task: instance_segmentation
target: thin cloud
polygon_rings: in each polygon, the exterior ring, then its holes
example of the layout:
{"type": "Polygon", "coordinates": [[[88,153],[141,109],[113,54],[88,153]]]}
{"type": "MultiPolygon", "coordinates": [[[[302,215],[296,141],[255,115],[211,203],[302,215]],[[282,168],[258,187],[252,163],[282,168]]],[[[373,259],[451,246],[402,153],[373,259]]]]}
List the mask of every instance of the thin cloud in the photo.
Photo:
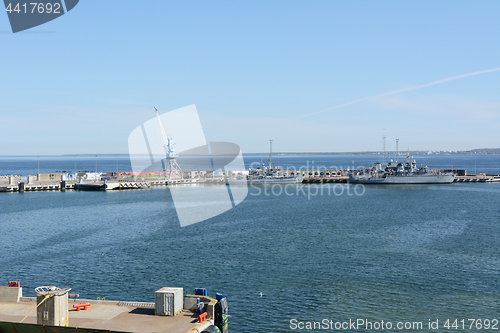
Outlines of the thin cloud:
{"type": "Polygon", "coordinates": [[[386,96],[400,93],[424,88],[444,83],[451,81],[468,77],[476,75],[499,71],[500,67],[496,67],[498,68],[494,68],[486,70],[469,73],[451,77],[446,78],[421,85],[403,89],[385,93],[366,97],[349,102],[326,109],[306,114],[298,117],[304,117],[321,113],[329,111],[360,102],[366,100],[386,96]]]}

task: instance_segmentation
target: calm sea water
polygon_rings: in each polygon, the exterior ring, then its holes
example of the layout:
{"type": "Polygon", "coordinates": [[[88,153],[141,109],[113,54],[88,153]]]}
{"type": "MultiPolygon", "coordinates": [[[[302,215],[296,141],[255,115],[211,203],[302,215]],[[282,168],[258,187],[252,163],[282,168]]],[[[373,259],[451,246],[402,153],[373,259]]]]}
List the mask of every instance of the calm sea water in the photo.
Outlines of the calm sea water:
{"type": "MultiPolygon", "coordinates": [[[[20,280],[26,296],[34,296],[34,288],[41,285],[68,286],[85,298],[105,297],[112,300],[154,301],[154,291],[164,286],[179,286],[192,293],[196,287],[207,287],[211,296],[220,291],[228,297],[231,332],[295,332],[289,321],[316,322],[326,321],[340,322],[361,319],[377,322],[422,322],[422,332],[437,332],[428,328],[428,322],[439,320],[440,332],[450,331],[442,327],[447,319],[500,319],[500,183],[456,184],[447,185],[399,186],[395,187],[367,186],[361,196],[344,184],[300,187],[278,195],[272,195],[272,188],[251,188],[247,198],[233,209],[203,222],[181,228],[168,189],[100,192],[56,192],[0,193],[0,285],[10,280],[20,280]]],[[[474,166],[474,157],[455,156],[439,160],[429,156],[429,167],[439,167],[454,163],[474,166]]],[[[499,173],[498,157],[475,158],[478,172],[499,173]]],[[[279,164],[301,165],[302,157],[283,157],[279,164]]],[[[365,163],[344,155],[344,162],[365,163]]],[[[348,332],[373,332],[361,327],[348,332]]],[[[454,332],[480,331],[468,328],[454,332]]],[[[322,163],[319,156],[314,163],[322,163]]]]}

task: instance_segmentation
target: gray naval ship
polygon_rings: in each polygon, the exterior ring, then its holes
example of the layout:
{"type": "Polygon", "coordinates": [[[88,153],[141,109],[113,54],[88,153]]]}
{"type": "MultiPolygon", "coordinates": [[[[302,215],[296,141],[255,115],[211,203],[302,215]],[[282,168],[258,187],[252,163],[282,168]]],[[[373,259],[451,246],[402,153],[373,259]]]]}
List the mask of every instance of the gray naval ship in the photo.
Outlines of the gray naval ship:
{"type": "Polygon", "coordinates": [[[408,154],[404,163],[391,161],[389,164],[376,163],[368,168],[349,175],[349,183],[368,184],[446,184],[453,183],[455,178],[455,174],[430,171],[427,167],[423,167],[417,168],[415,159],[408,154]]]}
{"type": "Polygon", "coordinates": [[[274,167],[270,166],[268,167],[264,167],[261,160],[261,166],[255,169],[249,171],[249,175],[246,182],[253,184],[288,184],[301,183],[303,179],[301,175],[289,175],[285,174],[282,168],[278,167],[274,167]]]}
{"type": "Polygon", "coordinates": [[[287,184],[302,183],[303,177],[299,174],[289,175],[285,173],[281,167],[277,167],[273,166],[272,159],[272,140],[270,140],[270,148],[269,163],[268,167],[265,167],[261,159],[260,166],[255,169],[249,169],[249,175],[247,178],[247,182],[251,184],[287,184]]]}

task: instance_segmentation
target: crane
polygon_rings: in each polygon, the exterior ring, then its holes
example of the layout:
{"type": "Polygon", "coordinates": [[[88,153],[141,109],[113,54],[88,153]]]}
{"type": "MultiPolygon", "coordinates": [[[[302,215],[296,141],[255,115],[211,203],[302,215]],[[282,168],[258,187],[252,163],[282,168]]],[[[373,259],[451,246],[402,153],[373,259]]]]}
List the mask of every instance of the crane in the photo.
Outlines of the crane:
{"type": "Polygon", "coordinates": [[[176,160],[179,154],[174,153],[173,144],[174,146],[173,139],[168,137],[163,126],[157,107],[155,105],[155,110],[161,133],[164,148],[166,156],[166,160],[162,160],[163,171],[166,172],[167,170],[166,164],[168,164],[169,175],[168,179],[171,179],[175,177],[180,177],[182,180],[182,171],[176,160]]]}

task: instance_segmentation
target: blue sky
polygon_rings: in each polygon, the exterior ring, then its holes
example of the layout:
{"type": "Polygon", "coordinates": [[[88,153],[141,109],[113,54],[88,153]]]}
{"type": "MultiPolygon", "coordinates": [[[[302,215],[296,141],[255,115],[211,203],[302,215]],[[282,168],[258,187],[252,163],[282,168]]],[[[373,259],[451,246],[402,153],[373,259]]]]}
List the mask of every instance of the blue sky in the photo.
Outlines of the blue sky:
{"type": "Polygon", "coordinates": [[[394,149],[394,138],[400,138],[400,149],[441,150],[462,150],[487,147],[500,148],[500,70],[465,77],[411,90],[435,81],[500,67],[500,1],[111,1],[82,0],[72,11],[52,21],[24,32],[12,34],[6,12],[0,15],[0,141],[0,155],[23,155],[127,153],[127,137],[133,129],[153,117],[155,104],[162,113],[195,103],[208,141],[236,142],[244,152],[267,152],[269,138],[274,140],[274,150],[285,152],[324,152],[382,150],[381,138],[385,129],[388,149],[394,149]]]}

